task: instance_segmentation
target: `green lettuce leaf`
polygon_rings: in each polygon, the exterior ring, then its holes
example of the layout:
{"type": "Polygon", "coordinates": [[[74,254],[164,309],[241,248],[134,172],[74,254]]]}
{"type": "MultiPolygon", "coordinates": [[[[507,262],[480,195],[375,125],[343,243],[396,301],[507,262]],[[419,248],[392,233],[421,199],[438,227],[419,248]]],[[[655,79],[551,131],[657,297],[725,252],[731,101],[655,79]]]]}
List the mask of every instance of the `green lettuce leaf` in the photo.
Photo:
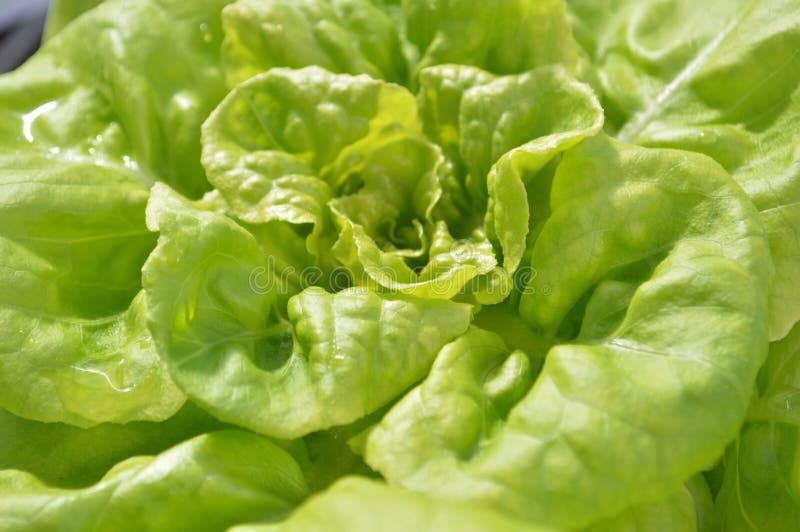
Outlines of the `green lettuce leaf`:
{"type": "Polygon", "coordinates": [[[558,530],[794,530],[800,520],[800,386],[800,11],[791,0],[613,0],[194,0],[53,0],[42,49],[0,84],[0,530],[312,529],[558,530]]]}
{"type": "MultiPolygon", "coordinates": [[[[226,90],[218,52],[222,37],[218,16],[225,2],[208,0],[193,2],[143,0],[135,2],[111,1],[102,3],[52,35],[38,53],[20,69],[0,79],[0,130],[4,223],[0,235],[5,290],[0,304],[5,331],[0,346],[1,406],[18,415],[37,420],[91,426],[99,423],[165,419],[175,412],[185,400],[160,362],[145,325],[143,297],[135,297],[141,286],[139,269],[156,242],[143,223],[147,190],[154,180],[166,180],[189,195],[198,195],[209,187],[199,161],[199,125],[226,90]],[[163,46],[172,40],[182,41],[183,46],[163,46]]],[[[89,5],[67,2],[54,7],[69,19],[89,5]]]]}
{"type": "Polygon", "coordinates": [[[28,473],[12,470],[0,471],[0,528],[9,531],[52,530],[76,531],[81,530],[219,530],[240,522],[280,520],[308,495],[308,490],[299,467],[289,454],[264,437],[242,431],[220,431],[193,438],[155,457],[144,456],[131,458],[116,465],[95,485],[83,489],[69,490],[50,487],[28,473]]]}
{"type": "Polygon", "coordinates": [[[417,71],[429,66],[446,63],[472,65],[500,74],[520,73],[542,65],[561,63],[572,69],[576,60],[576,48],[567,25],[564,3],[559,0],[540,2],[517,0],[494,4],[465,0],[434,2],[427,0],[410,0],[402,3],[402,14],[396,2],[357,0],[240,0],[223,10],[225,39],[223,51],[230,87],[273,67],[301,68],[313,64],[337,73],[362,74],[399,83],[417,84],[409,76],[410,65],[416,65],[417,71]]]}
{"type": "Polygon", "coordinates": [[[389,532],[404,532],[410,530],[434,530],[442,532],[526,532],[543,531],[547,529],[527,525],[483,509],[445,501],[435,500],[376,481],[355,477],[346,477],[321,494],[313,496],[284,522],[270,525],[245,525],[234,527],[231,532],[287,532],[316,530],[358,532],[368,532],[379,530],[389,532]]]}
{"type": "Polygon", "coordinates": [[[486,2],[478,0],[406,0],[402,2],[407,38],[420,50],[419,70],[433,65],[450,63],[474,66],[499,74],[511,74],[523,72],[544,65],[559,63],[571,69],[576,61],[575,45],[567,23],[564,2],[560,0],[505,0],[501,2],[486,2]]]}
{"type": "Polygon", "coordinates": [[[792,529],[800,519],[800,415],[797,410],[800,399],[800,326],[795,326],[787,337],[778,342],[771,344],[767,361],[759,375],[756,394],[748,414],[748,418],[737,441],[729,447],[724,460],[725,471],[722,486],[716,502],[723,520],[724,529],[733,531],[744,530],[779,531],[792,529]]]}
{"type": "Polygon", "coordinates": [[[407,78],[407,61],[394,23],[384,12],[367,0],[238,0],[223,11],[223,26],[225,34],[223,45],[223,57],[229,86],[233,87],[255,75],[276,67],[300,68],[315,65],[332,72],[354,74],[367,74],[372,77],[403,84],[407,78]]]}
{"type": "Polygon", "coordinates": [[[153,345],[145,323],[143,298],[137,295],[141,289],[140,268],[156,242],[143,223],[148,189],[130,169],[68,159],[55,155],[25,154],[0,156],[0,275],[0,319],[4,325],[0,343],[0,406],[19,416],[46,422],[62,422],[86,427],[100,423],[166,419],[179,409],[185,397],[172,382],[153,345]]]}
{"type": "Polygon", "coordinates": [[[441,221],[436,226],[428,252],[429,261],[418,273],[408,266],[401,255],[383,252],[360,226],[351,224],[344,218],[341,222],[344,227],[332,251],[333,255],[349,270],[357,285],[365,285],[376,290],[430,299],[451,299],[461,294],[470,293],[480,301],[486,303],[494,303],[505,298],[511,288],[510,282],[502,269],[498,268],[491,245],[481,231],[475,231],[471,238],[457,241],[451,236],[445,224],[441,221]]]}
{"type": "Polygon", "coordinates": [[[599,131],[603,122],[603,111],[589,87],[573,80],[559,67],[535,70],[518,76],[500,78],[490,83],[471,89],[465,93],[461,107],[461,150],[471,176],[485,178],[485,185],[480,186],[488,191],[486,223],[488,233],[496,239],[503,254],[503,267],[512,272],[517,268],[525,251],[529,220],[529,207],[525,185],[556,155],[599,131]],[[493,124],[492,129],[486,128],[486,124],[493,124]]]}
{"type": "Polygon", "coordinates": [[[502,299],[508,293],[499,289],[489,295],[489,287],[502,283],[504,275],[498,268],[491,245],[480,232],[460,243],[454,240],[445,225],[432,223],[433,210],[441,197],[441,183],[446,172],[441,151],[424,139],[413,96],[404,88],[362,76],[336,75],[315,67],[298,70],[275,69],[251,79],[234,89],[205,123],[203,139],[204,162],[210,180],[227,199],[235,216],[251,224],[280,221],[296,225],[310,224],[313,228],[306,241],[309,252],[321,259],[335,240],[330,256],[345,268],[351,283],[421,297],[452,298],[475,278],[477,297],[484,301],[502,299]],[[428,264],[419,272],[405,261],[427,254],[428,264]]]}
{"type": "Polygon", "coordinates": [[[745,413],[756,372],[766,352],[766,291],[771,271],[766,240],[755,209],[723,169],[707,157],[687,152],[643,149],[614,142],[600,136],[567,151],[555,175],[551,200],[553,212],[532,250],[531,265],[537,270],[521,297],[520,316],[547,336],[567,336],[561,322],[596,284],[617,274],[640,280],[621,323],[606,337],[567,337],[550,350],[534,385],[528,357],[516,350],[509,355],[498,338],[493,341],[467,336],[449,345],[439,354],[428,378],[399,402],[369,435],[366,461],[391,481],[445,498],[478,502],[522,518],[556,526],[580,527],[638,504],[652,503],[669,496],[692,475],[714,461],[735,435],[745,413]],[[647,263],[654,256],[655,269],[647,263]]]}
{"type": "MultiPolygon", "coordinates": [[[[247,81],[232,91],[208,119],[203,128],[203,162],[210,180],[226,199],[237,216],[252,224],[278,219],[297,224],[323,222],[323,207],[332,196],[349,196],[363,189],[379,196],[372,198],[362,190],[355,200],[355,210],[340,202],[340,209],[376,232],[375,225],[384,219],[395,220],[400,214],[396,209],[417,207],[423,216],[428,206],[423,195],[413,207],[415,187],[421,176],[402,167],[393,172],[385,165],[364,163],[364,159],[381,156],[380,151],[388,148],[392,162],[409,153],[401,143],[409,137],[421,137],[421,127],[416,116],[414,97],[404,88],[362,76],[336,75],[316,67],[297,70],[275,69],[247,81]],[[374,205],[363,204],[370,197],[374,205]]],[[[421,160],[429,159],[427,172],[432,172],[436,157],[428,155],[421,160]]],[[[408,161],[415,171],[421,168],[408,161]]]]}
{"type": "Polygon", "coordinates": [[[193,399],[221,419],[276,437],[292,438],[333,426],[352,422],[385,404],[424,376],[441,346],[465,331],[471,318],[471,306],[457,303],[385,296],[360,288],[331,294],[319,288],[309,288],[289,300],[287,314],[279,307],[276,287],[270,284],[271,269],[252,235],[222,214],[197,209],[163,185],[155,185],[148,209],[148,227],[161,233],[158,245],[143,268],[143,280],[149,306],[148,324],[177,384],[193,399]],[[253,284],[254,272],[265,275],[262,284],[253,284]]]}
{"type": "Polygon", "coordinates": [[[697,2],[652,0],[616,2],[613,10],[591,0],[569,0],[577,39],[581,43],[606,112],[608,127],[619,139],[647,146],[680,148],[708,154],[725,167],[745,190],[760,211],[769,240],[776,271],[770,294],[770,339],[783,338],[800,318],[800,239],[796,238],[800,217],[800,132],[796,126],[800,116],[800,12],[793,1],[778,0],[697,2]]]}
{"type": "Polygon", "coordinates": [[[136,455],[156,454],[187,439],[203,433],[224,428],[223,424],[213,418],[191,403],[187,403],[177,414],[162,422],[134,422],[123,424],[103,423],[87,430],[60,423],[42,423],[15,416],[0,409],[0,433],[3,437],[0,441],[0,469],[16,469],[31,473],[50,486],[65,488],[86,487],[98,481],[116,463],[136,455]]]}
{"type": "Polygon", "coordinates": [[[209,188],[200,161],[199,125],[226,93],[219,51],[222,37],[219,15],[227,0],[200,0],[187,3],[181,0],[105,1],[50,38],[35,56],[16,71],[0,78],[0,151],[62,152],[72,158],[79,157],[131,167],[154,180],[159,179],[194,198],[209,188]],[[178,42],[181,46],[165,45],[178,42]]]}
{"type": "Polygon", "coordinates": [[[676,494],[661,502],[652,504],[636,506],[615,517],[591,525],[584,529],[588,532],[644,532],[650,530],[658,530],[664,532],[693,532],[698,530],[695,503],[690,492],[683,486],[676,494]]]}

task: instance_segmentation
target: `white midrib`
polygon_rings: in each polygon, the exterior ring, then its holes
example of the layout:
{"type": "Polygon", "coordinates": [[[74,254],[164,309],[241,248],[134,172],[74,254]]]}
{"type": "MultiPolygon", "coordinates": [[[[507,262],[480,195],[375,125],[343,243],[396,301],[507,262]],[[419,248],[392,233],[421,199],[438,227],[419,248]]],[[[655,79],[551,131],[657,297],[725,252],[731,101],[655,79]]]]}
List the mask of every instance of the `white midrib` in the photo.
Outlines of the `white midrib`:
{"type": "Polygon", "coordinates": [[[737,17],[728,24],[717,36],[701,49],[698,53],[658,95],[645,109],[634,114],[620,130],[616,136],[620,140],[627,142],[633,142],[657,115],[665,109],[669,100],[675,92],[689,81],[694,74],[699,70],[739,23],[741,19],[737,17]]]}

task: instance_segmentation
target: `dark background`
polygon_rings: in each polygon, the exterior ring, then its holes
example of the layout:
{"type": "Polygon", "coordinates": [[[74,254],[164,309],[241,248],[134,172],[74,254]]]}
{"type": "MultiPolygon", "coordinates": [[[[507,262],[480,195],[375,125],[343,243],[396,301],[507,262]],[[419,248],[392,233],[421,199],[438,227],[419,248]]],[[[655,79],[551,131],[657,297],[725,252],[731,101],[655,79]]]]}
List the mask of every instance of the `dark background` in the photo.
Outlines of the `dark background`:
{"type": "Polygon", "coordinates": [[[21,64],[37,49],[40,44],[49,0],[0,0],[0,72],[6,72],[15,68],[21,64]]]}

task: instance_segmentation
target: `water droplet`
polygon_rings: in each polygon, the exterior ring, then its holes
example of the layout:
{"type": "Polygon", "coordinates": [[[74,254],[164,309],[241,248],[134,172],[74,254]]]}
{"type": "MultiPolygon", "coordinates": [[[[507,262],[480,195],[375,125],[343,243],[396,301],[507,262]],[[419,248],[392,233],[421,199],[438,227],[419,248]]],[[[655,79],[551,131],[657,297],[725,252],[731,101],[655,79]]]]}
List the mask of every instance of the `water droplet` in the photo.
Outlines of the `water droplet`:
{"type": "Polygon", "coordinates": [[[23,124],[22,133],[26,140],[32,143],[34,139],[32,132],[32,126],[34,121],[42,115],[51,111],[57,107],[57,101],[50,101],[40,106],[28,113],[22,116],[23,124]]]}
{"type": "Polygon", "coordinates": [[[96,363],[92,361],[84,363],[82,366],[70,366],[74,369],[88,376],[90,376],[104,380],[107,385],[117,392],[127,393],[133,390],[136,385],[124,386],[117,385],[106,372],[96,367],[96,363]]]}
{"type": "Polygon", "coordinates": [[[88,152],[90,155],[94,155],[96,153],[96,149],[94,147],[90,147],[88,151],[88,152]]]}

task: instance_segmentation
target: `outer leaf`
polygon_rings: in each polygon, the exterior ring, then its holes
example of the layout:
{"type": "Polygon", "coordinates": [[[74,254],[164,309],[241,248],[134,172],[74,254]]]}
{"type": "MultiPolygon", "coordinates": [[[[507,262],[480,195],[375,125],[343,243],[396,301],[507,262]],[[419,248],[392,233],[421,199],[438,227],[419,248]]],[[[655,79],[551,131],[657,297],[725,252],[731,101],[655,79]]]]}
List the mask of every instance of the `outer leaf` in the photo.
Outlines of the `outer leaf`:
{"type": "Polygon", "coordinates": [[[184,193],[197,197],[209,187],[199,162],[199,126],[223,95],[225,89],[219,55],[221,39],[219,13],[228,0],[139,0],[104,2],[51,38],[35,56],[17,71],[0,78],[0,150],[26,150],[68,152],[71,158],[84,158],[135,168],[152,178],[168,182],[184,193]]]}
{"type": "Polygon", "coordinates": [[[705,153],[718,160],[734,177],[758,207],[769,239],[776,272],[770,295],[770,338],[782,338],[800,318],[800,240],[796,237],[800,219],[800,132],[796,126],[800,116],[800,15],[796,2],[784,0],[743,0],[706,2],[649,0],[616,2],[611,10],[594,1],[569,0],[579,39],[588,53],[611,127],[620,139],[642,145],[681,148],[705,153]]]}
{"type": "Polygon", "coordinates": [[[438,64],[450,63],[475,66],[499,74],[519,73],[542,65],[561,63],[570,68],[576,60],[575,46],[567,25],[564,4],[561,0],[504,0],[493,2],[474,0],[403,0],[403,8],[408,39],[420,49],[419,69],[438,64]]]}
{"type": "Polygon", "coordinates": [[[349,290],[333,295],[319,289],[309,289],[290,299],[287,324],[273,310],[276,296],[273,290],[257,291],[252,284],[254,270],[269,273],[253,236],[220,214],[197,210],[161,186],[156,186],[148,210],[149,227],[161,232],[159,244],[144,267],[144,284],[152,310],[147,321],[176,381],[190,396],[220,418],[274,436],[292,438],[335,425],[352,422],[385,404],[424,375],[440,347],[467,328],[471,315],[470,306],[448,302],[387,298],[366,290],[349,290]]]}
{"type": "Polygon", "coordinates": [[[0,472],[0,527],[8,531],[55,530],[73,531],[84,530],[217,530],[247,520],[276,520],[284,516],[307,495],[308,491],[299,468],[290,455],[265,438],[243,431],[221,431],[197,437],[154,457],[131,458],[117,465],[93,487],[77,490],[66,490],[49,487],[27,473],[12,470],[0,472]]]}
{"type": "Polygon", "coordinates": [[[202,433],[223,428],[223,424],[208,415],[189,402],[176,415],[160,423],[148,422],[134,422],[123,425],[107,423],[86,430],[59,423],[42,423],[21,418],[0,409],[0,433],[3,437],[0,441],[0,469],[15,469],[29,472],[51,486],[67,488],[85,487],[97,482],[115,464],[129,457],[146,454],[156,454],[184,440],[202,433]]]}
{"type": "Polygon", "coordinates": [[[526,525],[480,508],[427,498],[421,495],[388,486],[380,482],[354,477],[348,477],[339,481],[325,492],[313,497],[284,522],[273,525],[245,525],[235,527],[231,532],[287,532],[326,531],[369,532],[377,530],[388,532],[404,532],[410,530],[435,530],[441,532],[531,532],[544,529],[526,525]]]}
{"type": "Polygon", "coordinates": [[[140,289],[140,267],[155,244],[143,221],[147,189],[130,170],[45,156],[23,154],[0,157],[0,265],[0,320],[3,332],[0,342],[0,406],[18,415],[38,420],[89,426],[104,422],[126,422],[134,420],[162,420],[172,415],[184,401],[184,395],[174,386],[154,349],[144,322],[142,297],[135,297],[140,289]]]}
{"type": "MultiPolygon", "coordinates": [[[[633,505],[658,501],[674,492],[690,476],[712,462],[735,433],[743,417],[758,366],[763,359],[766,334],[766,297],[770,268],[765,239],[754,209],[724,171],[706,157],[684,152],[642,149],[615,143],[599,137],[568,151],[556,174],[552,194],[553,213],[532,251],[532,264],[538,272],[523,295],[520,313],[527,322],[552,335],[577,301],[598,282],[635,266],[653,254],[661,261],[653,272],[644,267],[644,281],[636,290],[621,324],[610,335],[587,342],[558,345],[551,349],[536,383],[521,400],[516,385],[514,399],[503,404],[509,415],[487,419],[485,401],[494,396],[492,380],[484,371],[466,370],[471,380],[450,368],[451,357],[440,355],[428,379],[394,407],[369,437],[366,460],[390,480],[446,498],[481,502],[515,515],[560,526],[579,527],[633,505]],[[469,394],[459,391],[470,382],[469,394]]],[[[515,378],[504,382],[524,382],[521,372],[512,372],[515,378]]],[[[466,362],[475,349],[460,348],[466,362]]],[[[505,368],[512,356],[495,364],[505,368]]]]}
{"type": "Polygon", "coordinates": [[[731,445],[725,456],[725,473],[722,487],[717,499],[725,530],[749,530],[776,531],[792,529],[800,519],[800,418],[797,407],[800,397],[800,326],[795,326],[788,336],[779,342],[771,344],[767,362],[760,372],[756,398],[751,405],[748,420],[735,443],[731,445]]]}
{"type": "Polygon", "coordinates": [[[315,65],[336,73],[362,74],[401,83],[407,79],[407,66],[395,25],[386,14],[367,0],[238,0],[223,11],[223,24],[225,35],[223,53],[229,86],[234,86],[257,74],[276,67],[300,68],[315,65]]]}
{"type": "Polygon", "coordinates": [[[184,192],[197,193],[208,187],[197,162],[199,149],[197,127],[223,90],[217,50],[220,32],[214,22],[224,2],[207,0],[192,3],[143,1],[139,2],[110,2],[91,11],[47,42],[38,55],[18,71],[0,79],[0,150],[14,155],[4,156],[4,223],[0,244],[7,279],[3,280],[2,322],[7,333],[1,341],[0,403],[14,413],[45,421],[59,421],[86,426],[108,421],[123,422],[138,419],[163,419],[176,411],[184,397],[166,376],[144,326],[142,299],[131,302],[139,288],[139,268],[154,242],[142,223],[146,188],[154,176],[176,183],[184,192]],[[162,46],[172,38],[186,44],[180,47],[162,46]]]}

